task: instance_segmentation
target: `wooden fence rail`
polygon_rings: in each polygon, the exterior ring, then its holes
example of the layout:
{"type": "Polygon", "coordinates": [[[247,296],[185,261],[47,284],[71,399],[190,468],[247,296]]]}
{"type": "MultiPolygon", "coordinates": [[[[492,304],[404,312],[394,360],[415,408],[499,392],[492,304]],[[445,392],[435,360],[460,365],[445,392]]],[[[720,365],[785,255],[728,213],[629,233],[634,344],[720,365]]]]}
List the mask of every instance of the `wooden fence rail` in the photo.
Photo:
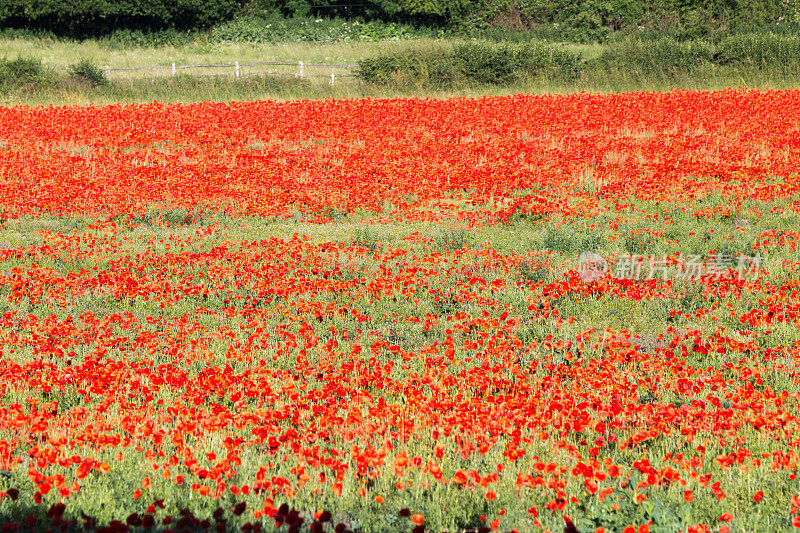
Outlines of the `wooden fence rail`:
{"type": "MultiPolygon", "coordinates": [[[[330,78],[330,84],[333,85],[336,77],[356,77],[351,69],[357,68],[358,64],[323,64],[305,63],[301,61],[296,62],[274,61],[241,63],[237,61],[232,63],[196,64],[180,65],[173,63],[169,66],[152,66],[112,67],[106,64],[103,69],[109,79],[112,71],[168,70],[173,77],[180,71],[187,69],[208,68],[226,68],[233,69],[232,74],[237,78],[242,77],[241,67],[278,66],[296,67],[296,71],[274,71],[258,72],[254,74],[289,75],[301,78],[330,78]],[[305,68],[320,69],[330,69],[330,74],[312,74],[305,72],[305,68]]],[[[69,70],[70,67],[47,67],[52,70],[69,70]]],[[[188,74],[195,77],[220,76],[218,75],[188,74]]],[[[220,74],[224,76],[229,74],[220,74]]]]}

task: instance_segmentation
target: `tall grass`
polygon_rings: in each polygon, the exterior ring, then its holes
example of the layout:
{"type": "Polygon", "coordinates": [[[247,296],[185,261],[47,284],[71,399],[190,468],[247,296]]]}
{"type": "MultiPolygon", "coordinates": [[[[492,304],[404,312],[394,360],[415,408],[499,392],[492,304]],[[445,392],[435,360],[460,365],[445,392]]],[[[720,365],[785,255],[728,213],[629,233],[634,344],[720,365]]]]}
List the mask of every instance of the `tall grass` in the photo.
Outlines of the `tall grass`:
{"type": "Polygon", "coordinates": [[[274,78],[256,77],[239,80],[232,78],[194,78],[186,75],[171,78],[116,81],[108,86],[92,88],[86,84],[75,84],[66,79],[52,86],[42,87],[29,86],[0,91],[0,106],[92,105],[116,103],[161,102],[191,103],[206,101],[228,101],[322,99],[421,97],[436,98],[463,97],[478,97],[487,95],[538,94],[568,94],[577,92],[612,93],[643,91],[669,91],[675,89],[698,90],[720,90],[732,87],[746,87],[756,89],[784,89],[800,85],[800,76],[788,74],[775,69],[744,69],[731,67],[717,69],[705,68],[690,74],[682,73],[649,77],[625,71],[595,71],[581,73],[574,81],[554,80],[542,77],[506,85],[469,85],[435,88],[420,86],[376,86],[352,80],[338,79],[333,87],[326,80],[301,80],[286,77],[274,78]]]}
{"type": "MultiPolygon", "coordinates": [[[[747,35],[730,35],[718,41],[678,41],[668,37],[652,40],[629,37],[607,45],[556,45],[538,41],[520,44],[479,41],[422,39],[417,40],[324,44],[217,44],[200,41],[159,47],[112,47],[101,41],[71,42],[44,38],[0,38],[5,55],[0,70],[0,105],[88,104],[117,102],[168,101],[181,102],[241,100],[418,96],[439,97],[484,95],[489,94],[654,91],[676,89],[717,89],[741,87],[778,89],[797,85],[800,78],[800,36],[767,33],[747,35]],[[180,64],[299,60],[323,64],[360,63],[362,80],[338,77],[333,87],[327,79],[297,79],[291,76],[249,76],[256,72],[245,70],[243,79],[234,79],[233,70],[217,69],[212,73],[230,75],[220,78],[165,77],[153,79],[153,71],[133,71],[129,80],[114,71],[109,84],[78,83],[40,67],[86,64],[121,67],[180,64]],[[37,69],[36,82],[8,82],[27,77],[9,72],[24,67],[16,58],[40,58],[27,66],[37,69]]],[[[330,75],[330,69],[317,72],[330,75]]]]}
{"type": "MultiPolygon", "coordinates": [[[[133,67],[158,65],[167,66],[174,62],[178,64],[198,64],[266,61],[282,61],[335,64],[355,62],[360,59],[396,51],[400,52],[432,46],[442,42],[436,39],[417,39],[408,41],[350,42],[324,43],[305,42],[283,43],[210,42],[201,34],[197,34],[190,42],[153,45],[120,44],[120,42],[101,39],[75,41],[58,39],[19,37],[3,38],[0,33],[0,58],[29,57],[40,58],[44,66],[66,67],[85,58],[97,65],[117,67],[133,67]]],[[[153,72],[143,72],[142,77],[151,77],[153,72]]],[[[136,73],[126,73],[127,77],[136,73]]]]}

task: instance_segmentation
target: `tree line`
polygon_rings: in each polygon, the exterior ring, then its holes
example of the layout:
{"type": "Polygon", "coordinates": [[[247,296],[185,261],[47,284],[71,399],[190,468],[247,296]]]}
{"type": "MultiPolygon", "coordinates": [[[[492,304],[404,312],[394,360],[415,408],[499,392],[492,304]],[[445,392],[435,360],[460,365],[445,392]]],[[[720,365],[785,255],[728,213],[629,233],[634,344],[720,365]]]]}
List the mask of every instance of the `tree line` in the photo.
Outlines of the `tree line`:
{"type": "Polygon", "coordinates": [[[0,27],[44,30],[75,37],[98,36],[121,28],[143,30],[178,29],[183,30],[204,29],[241,15],[359,19],[409,23],[422,26],[463,30],[489,28],[526,29],[541,25],[562,26],[600,35],[605,32],[623,29],[658,29],[667,26],[702,30],[707,29],[797,23],[800,19],[800,0],[171,0],[70,0],[4,0],[0,5],[0,27]]]}

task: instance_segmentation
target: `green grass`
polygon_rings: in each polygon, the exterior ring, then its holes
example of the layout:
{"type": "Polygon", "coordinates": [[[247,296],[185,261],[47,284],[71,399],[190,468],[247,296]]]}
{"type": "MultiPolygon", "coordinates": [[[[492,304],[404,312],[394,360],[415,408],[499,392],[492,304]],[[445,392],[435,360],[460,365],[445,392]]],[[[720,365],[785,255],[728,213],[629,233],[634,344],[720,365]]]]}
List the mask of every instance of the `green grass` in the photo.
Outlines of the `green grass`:
{"type": "Polygon", "coordinates": [[[616,72],[610,76],[602,73],[583,73],[573,82],[558,82],[546,79],[537,79],[506,86],[469,85],[443,89],[433,89],[422,87],[387,87],[367,85],[351,78],[337,78],[331,87],[328,78],[306,79],[273,76],[253,77],[237,80],[232,78],[194,78],[190,76],[177,76],[173,78],[129,80],[113,82],[110,86],[94,88],[80,81],[64,80],[52,86],[43,88],[29,86],[0,94],[0,105],[7,106],[89,105],[156,101],[182,103],[264,100],[285,101],[303,99],[321,99],[423,97],[437,98],[460,97],[476,97],[485,95],[542,94],[571,94],[576,92],[609,93],[646,91],[695,90],[720,90],[728,88],[787,89],[800,85],[800,78],[788,77],[778,72],[748,71],[732,68],[711,70],[699,75],[686,75],[649,79],[628,73],[616,72]]]}
{"type": "MultiPolygon", "coordinates": [[[[109,65],[113,67],[168,66],[174,62],[178,64],[197,64],[270,61],[282,61],[335,64],[353,63],[359,59],[382,53],[446,45],[447,41],[435,39],[423,39],[371,42],[309,43],[283,43],[271,44],[249,43],[213,43],[199,36],[193,42],[180,45],[168,45],[156,47],[136,46],[121,47],[99,40],[84,40],[78,41],[47,39],[29,39],[17,38],[0,40],[0,49],[6,58],[20,56],[41,59],[44,66],[56,66],[65,67],[85,58],[99,66],[109,65]]],[[[141,76],[152,77],[152,72],[141,76]]]]}
{"type": "MultiPolygon", "coordinates": [[[[25,85],[0,92],[0,105],[81,105],[159,101],[178,102],[351,98],[433,97],[500,95],[524,93],[546,93],[565,94],[584,91],[594,93],[645,91],[667,91],[673,89],[712,90],[736,87],[775,89],[794,87],[800,82],[800,70],[751,64],[714,65],[709,63],[687,69],[646,70],[625,67],[619,58],[601,67],[598,60],[615,45],[594,45],[571,44],[565,47],[593,64],[569,79],[545,74],[506,85],[484,85],[468,82],[440,88],[410,79],[382,86],[362,83],[357,78],[337,77],[332,87],[328,77],[332,69],[305,67],[305,74],[325,77],[295,79],[296,66],[274,67],[242,68],[243,78],[235,80],[233,68],[198,69],[179,72],[223,77],[170,76],[170,70],[144,71],[112,71],[109,85],[96,87],[82,80],[70,78],[61,70],[59,80],[37,85],[25,85]],[[266,75],[265,68],[271,68],[289,75],[266,75]]],[[[423,38],[395,41],[322,43],[251,44],[241,43],[209,43],[200,35],[188,44],[155,47],[121,46],[98,40],[71,41],[48,39],[0,39],[0,47],[6,60],[20,57],[40,60],[44,66],[67,67],[83,61],[101,67],[171,66],[173,62],[179,65],[269,61],[303,62],[307,64],[353,64],[365,58],[409,53],[434,54],[449,51],[469,40],[423,38]]]]}

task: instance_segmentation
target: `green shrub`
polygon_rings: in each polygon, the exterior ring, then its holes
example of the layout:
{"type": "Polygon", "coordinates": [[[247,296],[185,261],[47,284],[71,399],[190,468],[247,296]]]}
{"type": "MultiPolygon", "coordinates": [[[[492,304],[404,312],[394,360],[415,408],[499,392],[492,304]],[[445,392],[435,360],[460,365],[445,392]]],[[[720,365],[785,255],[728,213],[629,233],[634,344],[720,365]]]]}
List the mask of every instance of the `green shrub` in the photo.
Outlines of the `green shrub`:
{"type": "Polygon", "coordinates": [[[445,49],[424,51],[398,52],[360,61],[358,75],[364,81],[377,84],[398,84],[414,82],[419,85],[441,87],[464,81],[492,85],[503,85],[545,73],[572,76],[580,69],[580,56],[559,46],[536,41],[525,44],[505,44],[499,45],[488,42],[475,42],[456,46],[452,51],[445,49]]]}
{"type": "Polygon", "coordinates": [[[89,60],[85,58],[70,66],[69,71],[70,75],[76,78],[86,81],[93,87],[105,86],[109,84],[109,82],[103,70],[94,64],[89,60]]]}
{"type": "Polygon", "coordinates": [[[463,79],[462,69],[451,50],[441,50],[427,51],[418,50],[401,53],[386,54],[378,57],[359,61],[357,76],[367,82],[382,85],[407,86],[412,85],[434,87],[447,87],[463,79]]]}
{"type": "Polygon", "coordinates": [[[16,87],[25,86],[42,87],[51,83],[55,77],[52,72],[47,71],[42,65],[40,60],[24,58],[19,57],[13,60],[0,60],[0,88],[6,89],[16,87]]]}
{"type": "Polygon", "coordinates": [[[796,35],[779,35],[772,33],[752,33],[744,35],[736,35],[723,39],[719,44],[717,52],[717,60],[721,63],[737,62],[742,63],[752,63],[760,67],[772,66],[783,69],[796,68],[800,63],[800,38],[796,35]]]}
{"type": "Polygon", "coordinates": [[[383,85],[387,84],[391,81],[392,73],[408,69],[407,60],[408,56],[404,57],[399,55],[382,55],[377,57],[364,59],[359,61],[359,65],[356,75],[365,82],[383,85]]]}
{"type": "Polygon", "coordinates": [[[642,74],[652,74],[661,72],[680,71],[688,72],[694,70],[700,65],[715,61],[715,47],[707,41],[690,41],[680,42],[670,38],[664,38],[653,41],[628,38],[608,48],[603,52],[598,61],[603,67],[615,67],[621,70],[632,70],[642,74]]]}
{"type": "Polygon", "coordinates": [[[705,64],[714,64],[721,65],[735,63],[760,67],[773,67],[785,70],[797,67],[800,63],[800,37],[795,34],[780,34],[769,32],[753,32],[751,33],[733,33],[720,38],[718,43],[708,39],[699,39],[679,41],[671,37],[656,39],[644,39],[631,36],[614,42],[605,50],[597,61],[601,68],[613,67],[621,71],[634,71],[640,74],[648,75],[681,71],[690,72],[705,64]]]}
{"type": "Polygon", "coordinates": [[[518,47],[508,45],[494,46],[483,43],[471,43],[459,46],[455,50],[455,57],[465,78],[481,83],[500,85],[510,83],[520,76],[520,51],[518,47]]]}
{"type": "Polygon", "coordinates": [[[556,46],[540,41],[532,41],[525,44],[520,51],[521,63],[521,69],[533,75],[543,72],[557,73],[566,78],[571,78],[582,68],[580,55],[570,51],[560,46],[556,46]]]}
{"type": "Polygon", "coordinates": [[[708,39],[698,39],[682,41],[669,37],[652,40],[630,36],[614,42],[605,50],[597,61],[601,68],[613,67],[621,71],[634,71],[640,74],[649,75],[679,71],[690,72],[702,65],[711,63],[721,65],[735,63],[760,67],[772,67],[784,70],[795,68],[800,64],[800,36],[789,33],[762,32],[732,33],[720,38],[718,42],[708,39]]]}

